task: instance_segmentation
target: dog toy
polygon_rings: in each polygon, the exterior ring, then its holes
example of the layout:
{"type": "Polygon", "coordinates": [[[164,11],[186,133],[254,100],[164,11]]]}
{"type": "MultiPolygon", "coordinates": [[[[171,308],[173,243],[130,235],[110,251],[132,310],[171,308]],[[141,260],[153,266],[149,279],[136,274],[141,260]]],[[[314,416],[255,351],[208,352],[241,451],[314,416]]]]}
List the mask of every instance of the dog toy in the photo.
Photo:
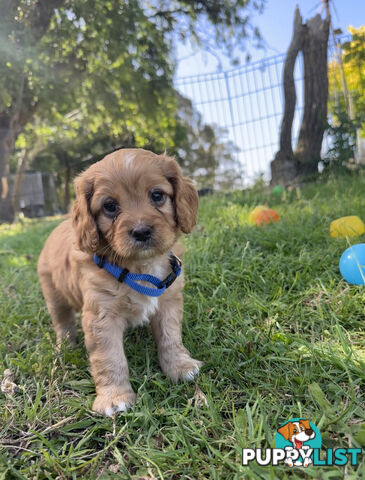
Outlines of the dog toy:
{"type": "Polygon", "coordinates": [[[259,227],[263,226],[262,225],[271,223],[278,222],[280,217],[276,211],[271,209],[266,209],[259,212],[256,217],[256,225],[259,227]]]}
{"type": "Polygon", "coordinates": [[[267,209],[267,207],[262,205],[260,205],[256,207],[249,213],[249,224],[251,225],[255,225],[257,216],[260,212],[267,209]]]}
{"type": "Polygon", "coordinates": [[[281,195],[285,192],[285,188],[281,185],[277,185],[274,187],[273,188],[271,193],[274,195],[278,195],[277,196],[281,195]]]}
{"type": "Polygon", "coordinates": [[[345,250],[340,259],[339,263],[339,267],[341,274],[346,281],[351,284],[358,285],[365,285],[365,243],[354,245],[345,250]]]}
{"type": "Polygon", "coordinates": [[[353,237],[361,235],[365,232],[365,226],[361,219],[357,216],[346,216],[335,220],[331,222],[330,227],[330,233],[331,237],[337,237],[342,238],[349,237],[353,237]]]}

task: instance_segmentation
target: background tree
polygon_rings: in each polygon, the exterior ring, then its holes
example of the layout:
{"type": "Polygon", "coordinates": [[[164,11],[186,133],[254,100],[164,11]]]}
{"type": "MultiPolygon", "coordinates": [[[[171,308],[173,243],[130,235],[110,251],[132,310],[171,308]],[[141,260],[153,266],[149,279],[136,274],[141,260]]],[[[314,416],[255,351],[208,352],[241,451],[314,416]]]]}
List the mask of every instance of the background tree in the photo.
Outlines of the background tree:
{"type": "Polygon", "coordinates": [[[41,125],[29,124],[22,135],[18,139],[17,146],[24,145],[31,149],[36,137],[43,148],[38,150],[37,154],[29,164],[33,169],[54,175],[61,207],[64,211],[68,211],[71,203],[71,183],[75,175],[119,146],[132,147],[136,144],[132,134],[114,135],[108,124],[100,124],[97,132],[91,129],[87,118],[82,117],[81,113],[76,110],[63,117],[54,118],[51,124],[46,122],[41,125]]]}
{"type": "Polygon", "coordinates": [[[217,126],[204,124],[200,114],[193,106],[191,100],[178,94],[178,110],[176,134],[174,140],[174,144],[178,147],[175,152],[178,160],[187,174],[195,180],[199,188],[209,187],[215,189],[227,189],[236,186],[241,176],[241,165],[237,158],[238,149],[230,140],[226,140],[227,132],[223,129],[217,126]]]}
{"type": "MultiPolygon", "coordinates": [[[[1,50],[0,57],[0,177],[4,180],[9,172],[10,158],[19,135],[37,114],[42,124],[52,111],[64,117],[76,109],[84,119],[88,119],[90,132],[97,137],[107,125],[109,135],[117,137],[127,133],[133,136],[136,145],[143,146],[153,143],[160,149],[172,147],[172,139],[174,135],[176,103],[172,87],[172,78],[174,66],[173,46],[177,39],[193,39],[210,49],[212,40],[232,52],[235,41],[242,46],[249,34],[257,35],[256,30],[250,30],[250,11],[263,8],[264,0],[212,1],[207,2],[190,0],[169,2],[162,0],[151,2],[136,0],[125,2],[118,0],[3,0],[0,9],[1,50]]],[[[3,180],[2,197],[6,196],[7,190],[3,180]]]]}
{"type": "MultiPolygon", "coordinates": [[[[23,133],[18,137],[19,159],[34,158],[31,165],[33,169],[54,174],[61,207],[64,211],[68,211],[71,201],[71,181],[76,174],[115,149],[136,146],[136,140],[133,134],[126,131],[118,135],[113,135],[108,126],[100,124],[99,132],[91,131],[87,117],[83,118],[80,112],[76,110],[65,116],[57,115],[43,124],[36,122],[28,125],[23,133]],[[34,147],[37,143],[38,150],[34,156],[34,147]]],[[[174,154],[186,173],[196,180],[198,188],[207,187],[218,189],[228,189],[237,184],[240,177],[240,165],[237,159],[237,147],[230,141],[225,141],[226,133],[218,127],[203,124],[201,115],[193,106],[190,100],[175,92],[177,100],[178,109],[175,116],[175,128],[170,153],[174,154]]],[[[159,140],[149,142],[148,147],[156,151],[160,150],[159,140]]],[[[24,167],[24,162],[19,163],[24,167]]]]}
{"type": "Polygon", "coordinates": [[[33,75],[36,63],[38,45],[49,26],[55,11],[63,2],[62,0],[39,0],[39,2],[26,2],[10,0],[3,0],[0,6],[0,111],[0,177],[2,181],[2,187],[1,198],[6,197],[7,190],[6,183],[6,177],[9,171],[10,157],[14,149],[15,142],[19,134],[35,112],[38,106],[38,96],[35,90],[37,84],[33,75]]]}
{"type": "Polygon", "coordinates": [[[328,165],[345,166],[350,160],[365,164],[365,155],[363,144],[365,137],[365,25],[357,29],[350,26],[348,29],[351,34],[351,40],[337,46],[337,53],[329,63],[329,133],[332,138],[332,145],[325,160],[328,165]]]}
{"type": "Polygon", "coordinates": [[[272,183],[288,184],[297,178],[318,173],[318,164],[321,159],[321,148],[327,121],[328,80],[327,71],[327,55],[330,21],[329,10],[323,20],[318,14],[303,24],[298,6],[295,12],[293,37],[286,56],[283,79],[285,103],[284,112],[280,134],[280,148],[271,164],[272,183]],[[292,146],[292,125],[296,100],[295,84],[293,79],[295,62],[300,50],[303,54],[304,72],[304,110],[297,145],[294,153],[292,146]]]}

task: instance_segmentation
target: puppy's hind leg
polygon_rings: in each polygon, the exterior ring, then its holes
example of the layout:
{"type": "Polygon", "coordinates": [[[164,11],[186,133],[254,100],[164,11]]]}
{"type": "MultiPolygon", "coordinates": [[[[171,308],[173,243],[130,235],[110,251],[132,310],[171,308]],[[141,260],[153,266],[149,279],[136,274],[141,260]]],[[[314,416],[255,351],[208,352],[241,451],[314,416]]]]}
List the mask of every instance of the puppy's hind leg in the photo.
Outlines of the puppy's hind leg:
{"type": "Polygon", "coordinates": [[[67,338],[73,347],[76,342],[76,333],[74,312],[62,295],[55,287],[50,275],[41,275],[40,280],[44,297],[49,311],[56,334],[58,347],[67,338]]]}

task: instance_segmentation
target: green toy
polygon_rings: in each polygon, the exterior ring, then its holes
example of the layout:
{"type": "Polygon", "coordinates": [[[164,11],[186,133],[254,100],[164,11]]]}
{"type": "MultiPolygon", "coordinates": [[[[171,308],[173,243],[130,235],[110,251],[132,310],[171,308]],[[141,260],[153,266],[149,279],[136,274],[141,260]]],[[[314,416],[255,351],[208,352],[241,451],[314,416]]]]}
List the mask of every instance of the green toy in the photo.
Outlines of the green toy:
{"type": "Polygon", "coordinates": [[[281,185],[275,185],[277,186],[273,187],[272,192],[273,195],[281,195],[285,192],[285,188],[281,185]]]}

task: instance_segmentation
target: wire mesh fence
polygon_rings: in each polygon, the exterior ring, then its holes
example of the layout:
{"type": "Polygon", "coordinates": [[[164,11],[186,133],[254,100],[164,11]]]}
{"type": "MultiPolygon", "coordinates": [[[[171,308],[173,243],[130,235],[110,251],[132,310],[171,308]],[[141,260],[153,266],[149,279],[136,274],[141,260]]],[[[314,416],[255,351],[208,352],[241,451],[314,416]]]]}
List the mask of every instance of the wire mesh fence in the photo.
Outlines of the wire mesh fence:
{"type": "MultiPolygon", "coordinates": [[[[285,58],[285,54],[280,54],[265,59],[232,69],[220,72],[181,77],[176,79],[175,86],[181,94],[191,99],[194,105],[201,114],[205,123],[219,126],[225,130],[228,140],[233,141],[238,148],[237,156],[242,167],[243,179],[243,185],[252,183],[261,174],[266,180],[270,180],[270,163],[273,159],[278,148],[280,128],[284,104],[282,84],[282,75],[285,58]]],[[[297,99],[292,131],[293,146],[298,136],[304,105],[304,67],[301,53],[297,60],[294,72],[297,99]]],[[[328,58],[336,64],[336,46],[332,43],[329,47],[328,58]]],[[[336,40],[337,46],[351,39],[349,35],[336,40]]],[[[322,149],[327,150],[331,140],[325,136],[322,149]]],[[[333,71],[329,67],[329,75],[334,75],[333,71]]]]}
{"type": "MultiPolygon", "coordinates": [[[[217,170],[211,176],[212,180],[208,182],[205,164],[200,157],[195,161],[198,168],[192,175],[197,182],[198,173],[204,181],[198,182],[200,188],[215,187],[226,189],[246,186],[252,184],[261,174],[265,180],[270,180],[270,164],[278,150],[280,129],[284,104],[283,84],[282,80],[285,54],[280,54],[225,71],[182,77],[175,79],[175,86],[181,95],[191,100],[195,109],[200,113],[205,124],[219,127],[216,131],[219,136],[219,142],[225,142],[235,160],[230,171],[217,170]],[[236,176],[235,169],[240,170],[236,176]]],[[[328,55],[328,70],[331,99],[332,104],[344,104],[350,114],[356,98],[361,98],[365,105],[363,63],[359,63],[358,71],[350,75],[346,69],[341,68],[342,56],[341,45],[349,41],[353,42],[353,37],[348,35],[336,38],[336,45],[330,43],[328,55]]],[[[294,77],[297,97],[292,132],[292,145],[296,145],[304,107],[304,84],[305,74],[302,56],[298,55],[294,71],[294,77]]],[[[38,197],[44,193],[41,187],[37,190],[23,187],[19,207],[34,210],[55,211],[55,200],[39,201],[38,197]],[[51,209],[46,206],[51,205],[51,209]]],[[[6,201],[0,202],[0,221],[11,218],[14,182],[9,177],[9,194],[6,201]]],[[[324,138],[322,149],[324,155],[333,147],[333,138],[327,133],[324,138]]],[[[96,160],[96,156],[79,162],[84,165],[96,160]]],[[[225,149],[215,149],[215,153],[219,151],[223,159],[225,149]]],[[[192,117],[188,113],[184,123],[189,123],[192,117]]],[[[363,140],[358,136],[356,140],[359,146],[363,140]]]]}

